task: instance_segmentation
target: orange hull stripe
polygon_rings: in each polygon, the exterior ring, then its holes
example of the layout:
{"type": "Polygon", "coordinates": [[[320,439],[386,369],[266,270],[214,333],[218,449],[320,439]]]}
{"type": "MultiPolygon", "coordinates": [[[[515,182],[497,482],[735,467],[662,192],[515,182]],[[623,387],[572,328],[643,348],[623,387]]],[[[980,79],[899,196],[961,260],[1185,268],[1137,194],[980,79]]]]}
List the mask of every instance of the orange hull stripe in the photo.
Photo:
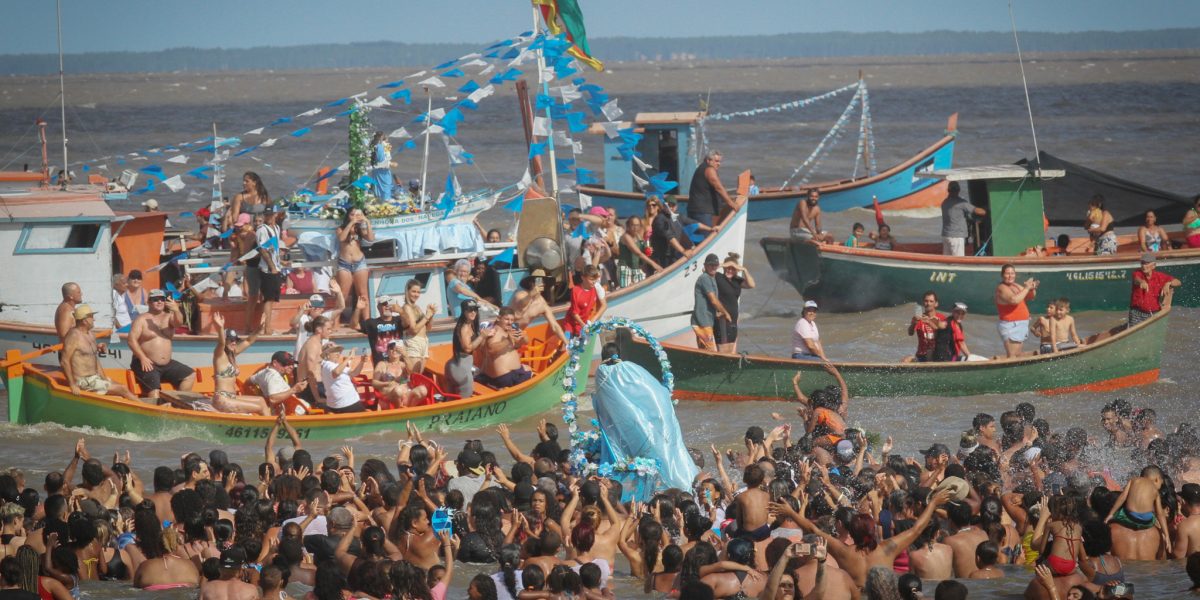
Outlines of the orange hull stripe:
{"type": "Polygon", "coordinates": [[[1084,391],[1100,392],[1111,391],[1129,387],[1145,385],[1152,383],[1158,379],[1160,374],[1160,369],[1154,369],[1143,372],[1107,380],[1073,386],[1043,390],[1039,393],[1046,395],[1056,395],[1084,391]]]}

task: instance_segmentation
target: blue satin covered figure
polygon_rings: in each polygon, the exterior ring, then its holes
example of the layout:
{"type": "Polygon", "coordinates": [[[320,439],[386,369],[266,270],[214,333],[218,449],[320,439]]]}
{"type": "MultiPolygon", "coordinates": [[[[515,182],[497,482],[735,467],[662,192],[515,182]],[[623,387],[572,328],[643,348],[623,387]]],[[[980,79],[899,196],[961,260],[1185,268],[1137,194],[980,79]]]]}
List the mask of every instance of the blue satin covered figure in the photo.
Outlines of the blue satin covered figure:
{"type": "Polygon", "coordinates": [[[632,475],[612,477],[624,482],[623,500],[648,500],[656,490],[671,488],[688,490],[699,471],[686,448],[677,416],[667,388],[646,370],[635,363],[620,361],[615,344],[606,344],[602,352],[603,362],[597,369],[595,376],[596,387],[592,397],[601,436],[599,463],[603,474],[605,464],[623,464],[640,457],[656,461],[659,474],[658,480],[652,482],[632,475]]]}

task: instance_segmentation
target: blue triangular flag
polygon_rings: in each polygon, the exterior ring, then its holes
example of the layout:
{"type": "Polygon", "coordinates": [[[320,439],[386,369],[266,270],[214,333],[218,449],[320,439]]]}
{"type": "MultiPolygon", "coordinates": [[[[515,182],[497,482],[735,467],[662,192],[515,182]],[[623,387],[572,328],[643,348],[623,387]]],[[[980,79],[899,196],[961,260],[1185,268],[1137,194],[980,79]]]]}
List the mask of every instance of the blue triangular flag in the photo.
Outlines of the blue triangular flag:
{"type": "Polygon", "coordinates": [[[547,148],[547,143],[543,142],[536,142],[531,144],[530,145],[528,159],[532,160],[534,157],[545,153],[547,148]]]}
{"type": "Polygon", "coordinates": [[[705,239],[705,234],[698,231],[699,224],[695,223],[691,223],[683,227],[684,232],[686,233],[693,243],[699,243],[705,239]]]}
{"type": "Polygon", "coordinates": [[[469,94],[475,91],[480,88],[479,84],[473,80],[469,80],[469,81],[457,90],[462,93],[469,94]]]}
{"type": "Polygon", "coordinates": [[[359,178],[350,184],[351,186],[356,188],[365,190],[368,186],[372,185],[373,181],[370,176],[364,175],[359,178]]]}
{"type": "Polygon", "coordinates": [[[523,192],[505,204],[504,208],[519,214],[523,209],[523,202],[525,198],[525,193],[523,192]]]}
{"type": "Polygon", "coordinates": [[[585,240],[590,237],[586,223],[581,223],[571,232],[570,237],[580,237],[585,240]]]}
{"type": "Polygon", "coordinates": [[[294,131],[289,134],[293,137],[301,137],[305,135],[311,131],[311,127],[304,127],[294,131]]]}
{"type": "Polygon", "coordinates": [[[381,85],[376,89],[391,89],[400,87],[405,82],[402,80],[395,80],[397,81],[389,82],[381,85]]]}
{"type": "Polygon", "coordinates": [[[515,249],[510,247],[493,257],[489,262],[494,263],[505,263],[511,266],[515,261],[515,249]]]}

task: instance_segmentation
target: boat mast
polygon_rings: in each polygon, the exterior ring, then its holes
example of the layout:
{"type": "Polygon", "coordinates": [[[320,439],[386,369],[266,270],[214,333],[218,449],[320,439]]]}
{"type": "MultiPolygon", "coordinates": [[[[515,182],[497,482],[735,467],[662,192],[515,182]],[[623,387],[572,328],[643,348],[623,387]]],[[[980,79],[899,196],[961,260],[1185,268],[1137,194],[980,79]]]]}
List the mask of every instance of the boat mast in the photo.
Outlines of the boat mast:
{"type": "Polygon", "coordinates": [[[426,128],[424,138],[424,152],[422,164],[420,196],[419,201],[419,207],[424,211],[425,197],[427,196],[426,185],[430,138],[432,123],[432,118],[431,114],[432,108],[432,96],[429,87],[425,86],[424,89],[427,95],[426,128]]]}
{"type": "Polygon", "coordinates": [[[213,156],[214,178],[213,200],[219,201],[222,200],[223,192],[222,193],[223,173],[222,168],[220,164],[218,152],[218,143],[217,124],[213,121],[213,156]]]}
{"type": "Polygon", "coordinates": [[[1038,165],[1036,174],[1040,177],[1041,173],[1040,156],[1032,111],[1024,66],[1020,48],[1012,5],[1011,1],[1008,5],[1010,16],[1010,20],[1014,37],[1022,79],[1024,93],[1035,152],[1034,158],[1038,165]]]}
{"type": "Polygon", "coordinates": [[[63,174],[60,180],[60,184],[65,188],[68,175],[68,162],[67,135],[65,111],[65,92],[64,69],[61,18],[61,0],[57,0],[56,5],[57,43],[58,48],[59,70],[60,96],[60,115],[62,123],[62,132],[63,174]]]}
{"type": "MultiPolygon", "coordinates": [[[[556,159],[556,154],[553,136],[553,122],[551,110],[547,105],[546,112],[547,122],[550,128],[549,133],[546,137],[547,141],[549,166],[551,178],[551,197],[557,200],[559,187],[558,182],[556,159]]],[[[543,74],[546,68],[543,51],[539,48],[537,52],[538,68],[538,77],[541,84],[543,94],[549,95],[548,83],[544,79],[543,74]]],[[[539,25],[540,13],[538,8],[533,6],[533,23],[535,32],[540,29],[539,25]]]]}

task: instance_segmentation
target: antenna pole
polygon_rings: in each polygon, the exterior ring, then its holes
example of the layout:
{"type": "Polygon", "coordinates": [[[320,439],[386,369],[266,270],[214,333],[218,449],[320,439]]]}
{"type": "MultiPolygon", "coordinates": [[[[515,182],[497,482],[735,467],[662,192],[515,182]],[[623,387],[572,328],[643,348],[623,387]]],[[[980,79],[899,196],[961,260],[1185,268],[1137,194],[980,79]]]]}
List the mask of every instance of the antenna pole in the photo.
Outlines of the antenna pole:
{"type": "Polygon", "coordinates": [[[1035,158],[1038,162],[1037,176],[1041,177],[1040,153],[1037,140],[1029,94],[1026,76],[1022,58],[1012,5],[1011,1],[1008,6],[1010,15],[1010,20],[1014,37],[1022,79],[1024,93],[1035,152],[1035,158]]]}
{"type": "Polygon", "coordinates": [[[418,205],[422,210],[424,209],[426,193],[426,184],[429,152],[430,136],[432,124],[432,118],[430,114],[432,110],[432,96],[428,87],[424,87],[427,97],[426,128],[424,138],[423,158],[422,162],[421,181],[421,188],[419,192],[418,205]]]}
{"type": "Polygon", "coordinates": [[[65,92],[64,69],[61,18],[61,0],[57,0],[56,6],[57,42],[58,48],[59,70],[60,94],[60,113],[62,124],[63,174],[60,183],[65,187],[68,176],[68,161],[67,138],[65,110],[65,92]]]}

